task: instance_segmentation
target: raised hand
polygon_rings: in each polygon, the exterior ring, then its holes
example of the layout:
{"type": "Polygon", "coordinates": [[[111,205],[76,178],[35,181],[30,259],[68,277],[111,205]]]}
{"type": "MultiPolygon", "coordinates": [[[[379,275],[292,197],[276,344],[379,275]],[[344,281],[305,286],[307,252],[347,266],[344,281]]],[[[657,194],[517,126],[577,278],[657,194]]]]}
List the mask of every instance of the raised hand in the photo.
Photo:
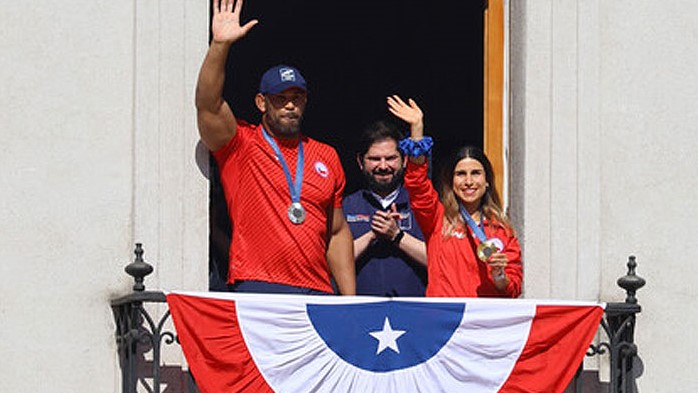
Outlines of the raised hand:
{"type": "Polygon", "coordinates": [[[214,42],[228,43],[232,43],[244,36],[259,22],[255,19],[248,22],[243,26],[240,25],[240,17],[243,0],[213,0],[213,6],[212,33],[214,42]]]}
{"type": "Polygon", "coordinates": [[[421,109],[414,100],[410,98],[406,104],[398,95],[393,95],[388,97],[387,98],[388,108],[391,113],[402,120],[410,124],[411,130],[411,138],[421,138],[423,135],[423,113],[421,109]]]}

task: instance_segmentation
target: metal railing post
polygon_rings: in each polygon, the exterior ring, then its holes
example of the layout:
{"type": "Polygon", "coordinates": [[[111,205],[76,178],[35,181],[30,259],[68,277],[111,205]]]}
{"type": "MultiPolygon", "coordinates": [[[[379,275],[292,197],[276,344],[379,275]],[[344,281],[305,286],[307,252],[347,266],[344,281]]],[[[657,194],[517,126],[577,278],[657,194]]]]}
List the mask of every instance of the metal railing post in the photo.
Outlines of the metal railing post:
{"type": "Polygon", "coordinates": [[[139,365],[145,364],[144,355],[148,350],[148,345],[152,351],[152,365],[151,369],[152,383],[148,390],[154,393],[160,393],[161,385],[160,365],[162,339],[167,344],[175,343],[175,336],[172,332],[163,330],[165,323],[170,316],[169,310],[156,322],[150,314],[144,307],[144,303],[166,303],[165,295],[160,291],[145,291],[144,278],[153,271],[153,267],[145,262],[142,257],[144,252],[141,243],[136,243],[136,247],[134,252],[136,256],[133,262],[126,266],[125,271],[134,278],[135,283],[131,294],[112,300],[111,305],[116,323],[116,338],[121,366],[122,388],[122,393],[136,393],[139,380],[145,385],[147,384],[143,377],[139,375],[139,365]]]}
{"type": "Polygon", "coordinates": [[[610,331],[612,354],[616,356],[614,360],[612,355],[611,373],[612,377],[611,391],[615,393],[636,393],[636,360],[639,361],[637,346],[634,341],[634,335],[636,319],[636,315],[641,312],[641,308],[637,301],[636,292],[645,285],[646,281],[635,273],[637,265],[635,256],[630,256],[627,264],[628,270],[627,274],[616,281],[619,286],[626,290],[626,298],[624,303],[619,303],[614,313],[609,313],[608,318],[610,331]]]}
{"type": "MultiPolygon", "coordinates": [[[[639,362],[637,346],[634,342],[636,315],[641,312],[641,308],[637,301],[636,291],[645,285],[645,280],[635,273],[637,265],[635,256],[630,256],[627,264],[628,270],[627,274],[617,280],[617,284],[626,291],[626,298],[624,302],[617,302],[607,303],[605,312],[601,322],[601,327],[609,341],[600,341],[597,345],[592,344],[587,352],[587,356],[609,354],[610,372],[609,393],[636,393],[636,361],[639,362]]],[[[578,371],[573,380],[574,393],[583,393],[582,371],[578,371]]],[[[582,362],[580,370],[584,367],[582,362]]]]}

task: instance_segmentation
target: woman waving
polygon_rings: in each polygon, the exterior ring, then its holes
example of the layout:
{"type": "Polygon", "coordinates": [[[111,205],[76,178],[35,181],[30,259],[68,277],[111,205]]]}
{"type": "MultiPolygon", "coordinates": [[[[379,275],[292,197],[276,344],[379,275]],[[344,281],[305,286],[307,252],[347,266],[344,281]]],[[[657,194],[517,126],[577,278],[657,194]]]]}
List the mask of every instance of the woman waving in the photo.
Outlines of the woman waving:
{"type": "Polygon", "coordinates": [[[481,149],[470,146],[461,147],[444,167],[440,180],[441,198],[427,176],[428,168],[427,158],[432,148],[432,139],[423,135],[423,113],[414,100],[403,101],[399,96],[392,96],[387,99],[390,112],[410,124],[411,136],[400,143],[400,147],[409,158],[405,174],[404,185],[408,191],[413,211],[427,242],[428,282],[426,296],[449,297],[507,297],[514,298],[520,296],[523,276],[520,247],[514,230],[502,209],[500,199],[495,187],[494,174],[490,162],[481,149]]]}

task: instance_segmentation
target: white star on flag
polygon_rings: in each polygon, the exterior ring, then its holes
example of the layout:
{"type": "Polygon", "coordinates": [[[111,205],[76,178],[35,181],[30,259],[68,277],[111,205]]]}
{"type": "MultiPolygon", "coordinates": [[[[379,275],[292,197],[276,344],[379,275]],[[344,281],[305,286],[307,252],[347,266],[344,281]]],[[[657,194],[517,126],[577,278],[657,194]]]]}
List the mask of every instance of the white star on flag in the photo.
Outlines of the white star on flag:
{"type": "Polygon", "coordinates": [[[393,349],[396,353],[400,353],[396,340],[401,336],[406,333],[406,331],[398,330],[393,330],[390,324],[388,317],[386,317],[384,323],[383,330],[379,331],[369,332],[370,335],[379,341],[377,350],[375,355],[379,354],[387,348],[393,349]]]}

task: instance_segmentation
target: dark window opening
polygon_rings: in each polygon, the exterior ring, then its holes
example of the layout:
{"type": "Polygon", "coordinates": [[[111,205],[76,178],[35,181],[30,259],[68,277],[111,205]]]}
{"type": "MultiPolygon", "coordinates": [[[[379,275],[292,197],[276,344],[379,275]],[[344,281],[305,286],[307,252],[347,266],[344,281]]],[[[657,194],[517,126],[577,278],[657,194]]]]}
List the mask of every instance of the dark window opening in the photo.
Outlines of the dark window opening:
{"type": "MultiPolygon", "coordinates": [[[[261,75],[269,67],[278,64],[289,64],[299,68],[308,82],[309,100],[302,129],[305,134],[333,146],[340,156],[347,178],[346,195],[363,186],[361,174],[356,163],[356,135],[366,124],[379,119],[395,119],[387,112],[386,97],[395,93],[404,98],[414,98],[425,112],[425,134],[435,138],[433,155],[434,173],[438,173],[440,162],[457,147],[469,144],[483,147],[483,16],[486,0],[478,1],[449,0],[429,3],[406,0],[393,0],[341,2],[313,0],[245,1],[242,22],[255,18],[261,22],[242,40],[231,48],[224,95],[238,117],[257,124],[260,117],[253,101],[261,75]]],[[[210,285],[212,290],[219,288],[226,279],[230,229],[223,194],[214,168],[212,172],[211,198],[210,285]]]]}

